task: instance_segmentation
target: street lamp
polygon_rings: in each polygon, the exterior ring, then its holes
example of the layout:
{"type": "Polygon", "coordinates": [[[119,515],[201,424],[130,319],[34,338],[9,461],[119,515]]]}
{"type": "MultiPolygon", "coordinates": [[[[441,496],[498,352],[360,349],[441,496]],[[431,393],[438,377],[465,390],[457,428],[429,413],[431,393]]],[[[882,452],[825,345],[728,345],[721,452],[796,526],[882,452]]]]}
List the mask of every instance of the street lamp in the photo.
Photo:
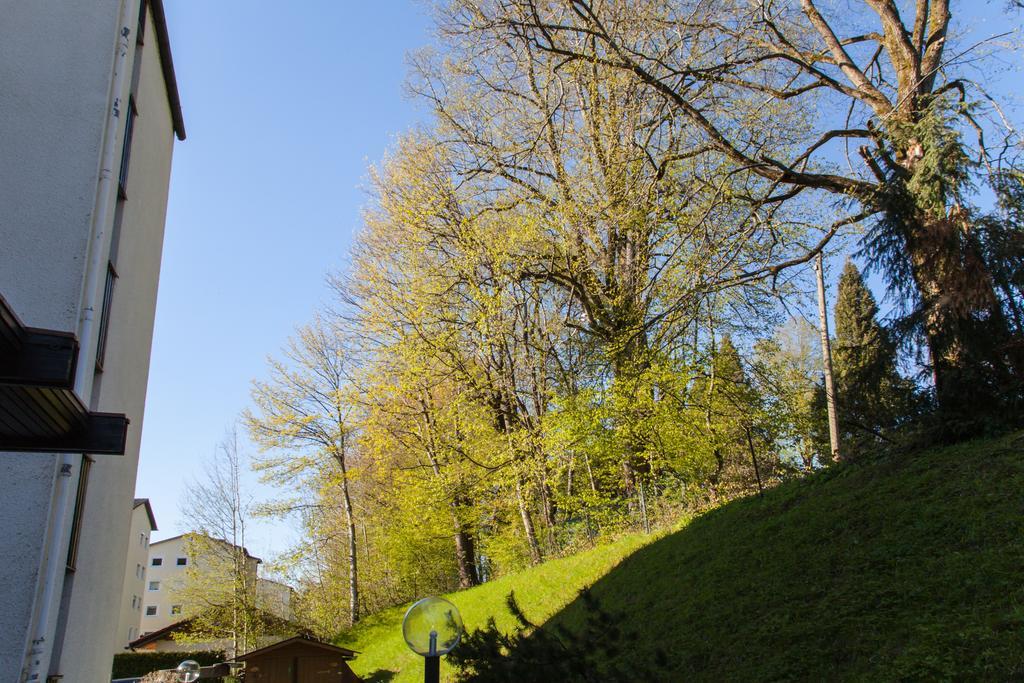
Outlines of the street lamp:
{"type": "Polygon", "coordinates": [[[185,660],[180,663],[176,669],[178,683],[193,683],[199,679],[200,675],[200,667],[199,663],[193,660],[185,660]]]}
{"type": "Polygon", "coordinates": [[[439,683],[439,658],[457,647],[463,631],[463,623],[458,610],[451,602],[439,597],[428,597],[420,600],[411,606],[405,615],[402,626],[403,636],[410,649],[424,657],[425,661],[424,683],[439,683]]]}

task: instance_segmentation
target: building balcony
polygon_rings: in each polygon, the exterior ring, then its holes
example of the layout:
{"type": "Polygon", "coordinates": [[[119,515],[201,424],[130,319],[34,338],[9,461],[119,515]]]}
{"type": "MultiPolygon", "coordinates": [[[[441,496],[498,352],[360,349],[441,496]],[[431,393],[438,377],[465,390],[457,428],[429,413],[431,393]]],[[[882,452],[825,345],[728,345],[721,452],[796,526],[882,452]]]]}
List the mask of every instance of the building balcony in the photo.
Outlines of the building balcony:
{"type": "Polygon", "coordinates": [[[123,455],[125,451],[128,420],[124,414],[99,413],[89,411],[73,390],[79,346],[73,334],[24,326],[4,299],[0,295],[0,451],[71,452],[98,454],[123,455]]]}

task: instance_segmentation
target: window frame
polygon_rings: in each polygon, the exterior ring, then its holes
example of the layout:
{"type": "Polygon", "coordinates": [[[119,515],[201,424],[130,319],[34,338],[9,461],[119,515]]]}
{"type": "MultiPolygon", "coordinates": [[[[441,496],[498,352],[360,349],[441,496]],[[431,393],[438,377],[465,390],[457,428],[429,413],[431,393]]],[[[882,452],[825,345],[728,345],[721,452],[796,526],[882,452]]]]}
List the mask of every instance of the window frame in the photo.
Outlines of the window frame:
{"type": "Polygon", "coordinates": [[[96,369],[102,372],[107,349],[113,294],[118,274],[112,262],[108,260],[108,268],[104,288],[97,343],[96,358],[96,369]]]}
{"type": "Polygon", "coordinates": [[[72,525],[66,561],[66,571],[75,572],[81,537],[85,500],[87,495],[89,474],[94,460],[87,455],[83,455],[79,469],[79,478],[77,484],[75,505],[72,520],[72,525]]]}
{"type": "Polygon", "coordinates": [[[135,124],[138,113],[134,95],[130,95],[128,100],[127,115],[122,145],[118,179],[118,195],[119,199],[123,200],[127,199],[127,188],[128,176],[130,169],[130,161],[135,124]]]}

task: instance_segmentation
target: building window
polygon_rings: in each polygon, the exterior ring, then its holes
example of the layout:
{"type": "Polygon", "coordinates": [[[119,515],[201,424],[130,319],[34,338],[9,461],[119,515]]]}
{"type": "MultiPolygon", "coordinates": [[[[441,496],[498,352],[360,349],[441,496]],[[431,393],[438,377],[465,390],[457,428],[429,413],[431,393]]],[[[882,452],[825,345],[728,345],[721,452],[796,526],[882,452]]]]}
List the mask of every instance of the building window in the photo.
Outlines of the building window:
{"type": "Polygon", "coordinates": [[[137,596],[133,595],[132,598],[132,609],[135,609],[137,604],[137,596]]]}
{"type": "Polygon", "coordinates": [[[145,616],[155,616],[157,613],[157,606],[153,605],[151,606],[147,606],[145,612],[145,616]]]}
{"type": "Polygon", "coordinates": [[[180,615],[182,611],[182,605],[178,604],[179,605],[172,605],[170,613],[173,615],[180,615]]]}
{"type": "Polygon", "coordinates": [[[148,586],[148,590],[151,591],[159,591],[160,587],[160,582],[158,581],[150,581],[148,586]]]}
{"type": "MultiPolygon", "coordinates": [[[[118,277],[112,263],[108,263],[108,268],[104,290],[101,315],[99,323],[99,328],[96,358],[96,365],[99,370],[102,370],[106,350],[111,310],[112,297],[115,281],[118,277]]],[[[144,544],[144,534],[142,541],[144,544]]]]}
{"type": "MultiPolygon", "coordinates": [[[[88,477],[93,460],[87,456],[82,456],[74,511],[73,515],[71,536],[66,564],[66,569],[74,572],[78,553],[84,507],[87,490],[88,477]]],[[[65,475],[62,470],[61,475],[65,475]]]]}
{"type": "Polygon", "coordinates": [[[135,628],[131,627],[128,630],[128,641],[129,643],[133,641],[134,639],[134,629],[135,628]]]}
{"type": "Polygon", "coordinates": [[[176,561],[176,565],[179,566],[186,566],[187,564],[187,558],[183,557],[178,557],[176,561]]]}
{"type": "Polygon", "coordinates": [[[143,578],[144,570],[143,566],[141,564],[137,564],[136,573],[137,578],[141,579],[143,578]]]}
{"type": "Polygon", "coordinates": [[[156,557],[151,559],[151,566],[162,566],[162,557],[156,557]]]}
{"type": "Polygon", "coordinates": [[[128,175],[131,148],[134,129],[134,122],[137,115],[137,110],[134,97],[129,97],[127,116],[123,140],[121,162],[118,181],[118,194],[121,199],[127,198],[126,187],[128,175]]]}

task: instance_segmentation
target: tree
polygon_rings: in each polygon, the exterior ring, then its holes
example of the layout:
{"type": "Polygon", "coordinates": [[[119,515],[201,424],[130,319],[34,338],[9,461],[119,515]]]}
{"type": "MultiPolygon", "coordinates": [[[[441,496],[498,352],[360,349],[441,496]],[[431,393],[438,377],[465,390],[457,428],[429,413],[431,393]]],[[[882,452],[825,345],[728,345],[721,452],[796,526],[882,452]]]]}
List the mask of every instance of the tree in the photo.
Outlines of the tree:
{"type": "Polygon", "coordinates": [[[252,501],[244,492],[241,480],[242,465],[235,432],[233,428],[205,465],[204,478],[193,481],[187,489],[181,510],[183,519],[192,531],[186,535],[187,556],[190,560],[183,585],[170,587],[182,602],[185,612],[182,616],[191,618],[185,639],[202,641],[230,638],[230,657],[252,649],[265,628],[257,600],[257,561],[245,548],[246,530],[252,511],[252,501]]]}
{"type": "Polygon", "coordinates": [[[706,374],[695,382],[692,391],[693,399],[703,407],[706,442],[712,458],[708,472],[708,478],[713,498],[726,500],[753,490],[761,490],[767,478],[775,475],[776,459],[774,452],[770,458],[758,457],[757,441],[762,441],[763,408],[761,396],[748,376],[738,350],[729,335],[724,335],[711,351],[706,374]]]}
{"type": "MultiPolygon", "coordinates": [[[[290,490],[322,492],[312,504],[290,498],[269,509],[270,513],[287,514],[305,509],[314,516],[324,511],[320,504],[330,502],[341,505],[347,542],[349,625],[356,624],[360,615],[356,522],[351,490],[352,460],[355,447],[355,406],[348,393],[348,358],[343,331],[323,318],[317,318],[313,323],[300,329],[284,350],[284,361],[270,360],[270,380],[253,382],[252,397],[256,411],[246,411],[244,419],[251,437],[263,452],[254,462],[254,468],[263,474],[264,480],[290,490]],[[329,493],[335,490],[340,494],[336,498],[329,493]]],[[[323,529],[315,520],[310,520],[311,527],[323,529]]]]}
{"type": "Polygon", "coordinates": [[[969,209],[969,189],[974,182],[993,184],[1011,162],[990,139],[1002,132],[1003,149],[1013,145],[1013,134],[994,117],[983,119],[987,93],[967,77],[949,32],[953,11],[951,0],[918,0],[905,18],[894,0],[863,0],[839,17],[829,17],[813,2],[676,2],[660,0],[626,4],[572,0],[552,3],[528,0],[494,3],[460,0],[453,3],[479,26],[499,26],[510,36],[525,37],[534,50],[557,56],[564,70],[595,64],[627,74],[672,109],[693,133],[695,147],[710,164],[732,163],[736,172],[764,181],[753,203],[805,215],[815,196],[829,195],[850,212],[826,231],[819,250],[844,223],[873,219],[863,245],[865,253],[884,270],[891,287],[912,303],[909,319],[916,323],[930,350],[938,408],[950,437],[978,430],[979,418],[1019,395],[1024,364],[1018,330],[1008,320],[993,274],[999,265],[987,258],[990,237],[979,229],[976,213],[969,209]],[[775,119],[792,110],[805,112],[804,124],[786,131],[780,145],[775,119]],[[964,129],[978,133],[973,151],[961,137],[964,129]],[[763,104],[754,117],[746,103],[756,95],[763,104]],[[847,148],[848,171],[834,161],[847,148]],[[860,160],[855,164],[848,151],[852,143],[860,160]]]}
{"type": "Polygon", "coordinates": [[[775,426],[775,438],[781,451],[795,453],[805,472],[828,461],[827,432],[823,435],[825,443],[818,443],[817,434],[823,424],[820,412],[824,409],[821,382],[821,349],[819,331],[803,318],[794,318],[778,330],[774,338],[760,341],[755,347],[754,380],[765,402],[766,420],[775,426]]]}
{"type": "Polygon", "coordinates": [[[901,377],[897,368],[897,347],[889,331],[881,326],[877,320],[878,305],[853,262],[847,260],[840,278],[835,309],[835,345],[834,350],[837,390],[839,397],[839,416],[846,450],[853,455],[890,438],[892,432],[914,415],[917,404],[916,393],[912,382],[901,377]]]}

